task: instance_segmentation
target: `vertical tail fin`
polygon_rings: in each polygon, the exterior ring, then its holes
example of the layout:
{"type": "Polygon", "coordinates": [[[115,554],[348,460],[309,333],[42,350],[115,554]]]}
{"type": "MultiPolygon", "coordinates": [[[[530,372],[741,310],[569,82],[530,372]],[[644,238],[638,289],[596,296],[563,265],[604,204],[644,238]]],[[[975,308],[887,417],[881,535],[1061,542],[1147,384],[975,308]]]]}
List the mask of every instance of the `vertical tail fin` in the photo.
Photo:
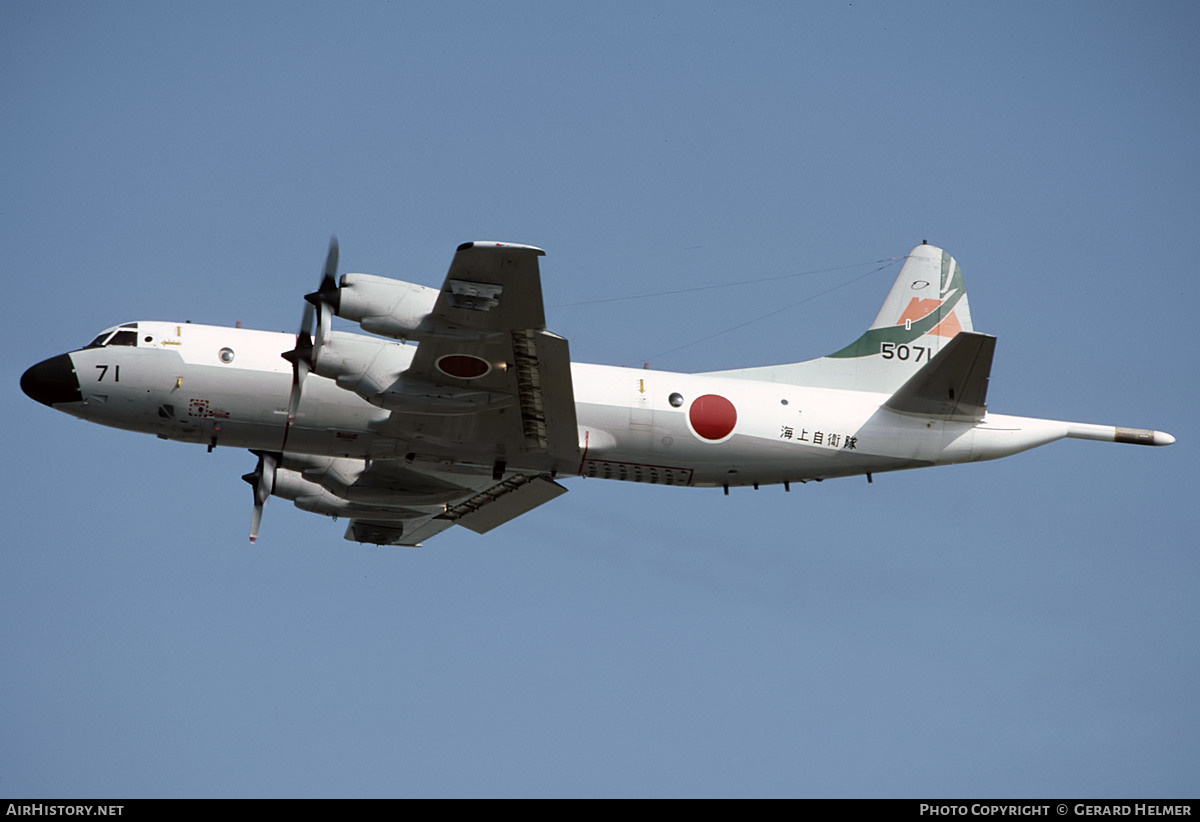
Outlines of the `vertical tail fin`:
{"type": "Polygon", "coordinates": [[[956,261],[940,248],[922,243],[910,253],[870,328],[855,341],[825,357],[800,363],[718,372],[724,376],[835,388],[893,393],[929,361],[961,331],[973,331],[969,305],[961,271],[956,261]]]}
{"type": "Polygon", "coordinates": [[[923,244],[911,252],[870,328],[856,342],[828,356],[832,358],[860,357],[880,352],[880,345],[890,342],[898,345],[925,342],[937,348],[961,331],[973,331],[967,296],[961,272],[954,258],[939,248],[923,244]]]}

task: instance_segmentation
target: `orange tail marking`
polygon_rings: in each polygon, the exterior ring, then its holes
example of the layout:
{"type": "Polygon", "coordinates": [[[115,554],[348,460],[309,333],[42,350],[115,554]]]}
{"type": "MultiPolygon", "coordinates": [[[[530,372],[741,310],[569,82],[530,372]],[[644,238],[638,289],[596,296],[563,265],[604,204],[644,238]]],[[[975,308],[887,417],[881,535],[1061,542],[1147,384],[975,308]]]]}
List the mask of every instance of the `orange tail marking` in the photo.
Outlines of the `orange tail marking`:
{"type": "Polygon", "coordinates": [[[903,325],[908,321],[917,321],[922,319],[927,316],[935,310],[942,304],[942,300],[938,299],[921,299],[913,297],[897,321],[896,325],[903,325]]]}
{"type": "MultiPolygon", "coordinates": [[[[921,299],[913,297],[898,320],[896,325],[903,325],[907,322],[915,322],[928,316],[942,305],[944,301],[937,299],[921,299]]],[[[927,333],[951,339],[961,331],[962,327],[954,311],[952,312],[927,333]]]]}
{"type": "Polygon", "coordinates": [[[955,312],[952,312],[935,327],[927,333],[944,337],[951,338],[963,330],[955,312]]]}

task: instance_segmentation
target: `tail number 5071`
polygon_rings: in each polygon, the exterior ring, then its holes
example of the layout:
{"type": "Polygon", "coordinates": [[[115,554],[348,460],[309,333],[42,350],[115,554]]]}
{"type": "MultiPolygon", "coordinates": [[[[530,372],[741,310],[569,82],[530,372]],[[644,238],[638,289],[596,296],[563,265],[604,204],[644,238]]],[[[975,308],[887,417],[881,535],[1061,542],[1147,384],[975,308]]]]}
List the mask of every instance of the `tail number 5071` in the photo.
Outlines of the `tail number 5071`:
{"type": "Polygon", "coordinates": [[[883,359],[918,362],[927,361],[931,358],[933,348],[925,346],[913,346],[891,342],[880,342],[880,354],[883,359]]]}

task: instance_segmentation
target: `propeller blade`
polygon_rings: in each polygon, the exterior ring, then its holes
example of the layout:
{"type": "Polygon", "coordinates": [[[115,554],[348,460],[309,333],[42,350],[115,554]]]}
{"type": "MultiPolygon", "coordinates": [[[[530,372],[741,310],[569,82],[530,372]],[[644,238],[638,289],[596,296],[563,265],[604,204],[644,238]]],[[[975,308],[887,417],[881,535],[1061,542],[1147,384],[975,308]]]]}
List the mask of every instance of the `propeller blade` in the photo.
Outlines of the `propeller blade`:
{"type": "Polygon", "coordinates": [[[295,374],[291,394],[289,398],[288,415],[288,420],[289,424],[297,417],[302,391],[302,387],[304,380],[309,372],[309,368],[307,362],[300,358],[295,365],[295,374]]]}
{"type": "Polygon", "coordinates": [[[293,379],[288,402],[288,412],[281,449],[286,448],[289,432],[298,414],[305,377],[315,369],[321,349],[327,338],[333,314],[338,304],[339,294],[336,277],[339,258],[339,246],[335,234],[331,239],[318,291],[305,295],[306,304],[303,311],[295,349],[280,355],[293,364],[293,379]]]}
{"type": "Polygon", "coordinates": [[[250,543],[256,542],[265,504],[272,494],[279,456],[271,452],[257,452],[259,460],[254,471],[241,477],[252,486],[253,498],[252,517],[249,538],[250,543]]]}
{"type": "Polygon", "coordinates": [[[326,341],[333,316],[339,305],[340,294],[337,281],[337,272],[339,257],[339,247],[336,234],[331,239],[323,274],[317,291],[305,295],[305,300],[316,310],[315,327],[312,332],[313,338],[313,347],[310,365],[315,368],[322,348],[326,341]]]}
{"type": "Polygon", "coordinates": [[[313,304],[306,303],[303,309],[300,330],[300,334],[305,335],[311,338],[314,328],[314,314],[315,312],[313,304]]]}
{"type": "Polygon", "coordinates": [[[298,335],[296,348],[291,351],[285,352],[280,356],[292,363],[293,378],[288,401],[287,416],[280,451],[285,450],[292,425],[297,416],[302,394],[303,383],[311,369],[313,347],[311,337],[308,331],[302,329],[298,335]]]}
{"type": "Polygon", "coordinates": [[[252,517],[249,538],[249,542],[252,544],[256,543],[258,537],[258,533],[261,523],[264,507],[262,503],[255,502],[252,512],[252,517]]]}
{"type": "Polygon", "coordinates": [[[319,289],[320,293],[336,291],[337,287],[336,279],[339,257],[339,245],[336,235],[332,235],[325,265],[322,280],[319,289]]]}

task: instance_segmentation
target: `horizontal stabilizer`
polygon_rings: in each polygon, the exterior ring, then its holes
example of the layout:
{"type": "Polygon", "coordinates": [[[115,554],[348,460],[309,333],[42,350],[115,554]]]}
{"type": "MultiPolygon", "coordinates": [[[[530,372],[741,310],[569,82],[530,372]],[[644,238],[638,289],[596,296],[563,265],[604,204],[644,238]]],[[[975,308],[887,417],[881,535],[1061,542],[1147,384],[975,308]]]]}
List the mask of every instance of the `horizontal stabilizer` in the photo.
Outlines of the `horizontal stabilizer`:
{"type": "Polygon", "coordinates": [[[996,341],[994,336],[964,331],[954,336],[931,361],[906,381],[884,405],[891,410],[905,414],[960,420],[981,420],[986,412],[986,394],[996,341]]]}

